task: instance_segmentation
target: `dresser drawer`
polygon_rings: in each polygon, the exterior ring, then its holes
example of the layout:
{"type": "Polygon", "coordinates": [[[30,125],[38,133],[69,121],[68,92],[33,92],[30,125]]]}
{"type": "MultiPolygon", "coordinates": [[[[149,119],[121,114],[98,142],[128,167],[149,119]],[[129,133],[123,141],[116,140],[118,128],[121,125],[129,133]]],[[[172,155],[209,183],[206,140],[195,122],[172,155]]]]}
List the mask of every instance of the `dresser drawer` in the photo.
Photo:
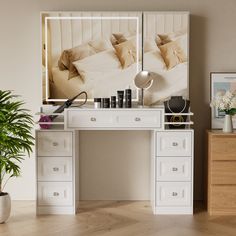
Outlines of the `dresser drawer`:
{"type": "Polygon", "coordinates": [[[172,132],[169,131],[165,132],[157,132],[156,135],[156,155],[159,156],[192,156],[192,132],[182,132],[174,131],[172,132]]]}
{"type": "Polygon", "coordinates": [[[208,209],[211,215],[212,214],[232,214],[236,215],[236,185],[215,185],[211,187],[211,200],[209,204],[208,202],[208,209]]]}
{"type": "Polygon", "coordinates": [[[191,202],[191,183],[189,182],[156,182],[156,206],[190,206],[191,202]]]}
{"type": "Polygon", "coordinates": [[[59,157],[61,158],[55,157],[39,157],[37,161],[38,163],[37,167],[38,173],[38,180],[41,181],[72,181],[72,157],[59,157]]]}
{"type": "Polygon", "coordinates": [[[72,156],[72,132],[60,131],[61,132],[39,131],[41,132],[37,132],[37,152],[38,156],[72,156]]]}
{"type": "Polygon", "coordinates": [[[73,204],[72,189],[72,183],[70,182],[38,182],[38,205],[41,206],[47,205],[62,206],[69,206],[73,204]]]}
{"type": "Polygon", "coordinates": [[[136,111],[128,111],[122,110],[124,111],[119,111],[119,114],[117,114],[117,126],[119,127],[123,127],[130,128],[128,127],[139,128],[161,128],[162,126],[161,118],[162,116],[162,112],[160,111],[150,111],[146,110],[140,111],[134,110],[136,111]]]}
{"type": "Polygon", "coordinates": [[[156,170],[157,176],[156,180],[159,181],[191,181],[191,165],[192,159],[188,157],[158,157],[156,163],[156,170]]]}
{"type": "Polygon", "coordinates": [[[211,152],[210,156],[211,160],[232,160],[236,161],[236,140],[235,135],[212,135],[211,138],[211,152]]]}
{"type": "Polygon", "coordinates": [[[211,184],[236,184],[236,162],[232,161],[212,161],[211,166],[211,184]]]}

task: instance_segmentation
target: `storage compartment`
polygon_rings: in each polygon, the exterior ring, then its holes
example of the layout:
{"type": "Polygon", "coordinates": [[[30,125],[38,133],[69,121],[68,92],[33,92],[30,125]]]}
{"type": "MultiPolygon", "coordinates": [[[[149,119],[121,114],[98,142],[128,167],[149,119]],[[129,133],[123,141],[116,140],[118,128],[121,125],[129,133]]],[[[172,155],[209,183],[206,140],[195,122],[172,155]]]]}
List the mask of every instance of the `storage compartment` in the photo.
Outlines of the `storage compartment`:
{"type": "Polygon", "coordinates": [[[189,182],[156,182],[156,206],[190,206],[192,197],[191,194],[191,183],[189,182]]]}
{"type": "Polygon", "coordinates": [[[56,206],[71,206],[73,203],[72,187],[72,183],[70,182],[38,182],[38,205],[41,206],[47,205],[56,206]]]}
{"type": "Polygon", "coordinates": [[[156,155],[159,156],[192,156],[192,132],[188,131],[184,132],[174,131],[168,131],[166,132],[156,132],[156,155]]]}
{"type": "Polygon", "coordinates": [[[54,131],[40,131],[38,132],[37,133],[37,152],[38,156],[72,156],[72,132],[58,131],[52,132],[54,131]]]}
{"type": "Polygon", "coordinates": [[[37,170],[38,168],[38,180],[41,181],[72,181],[72,157],[39,157],[37,161],[38,161],[37,170]]]}
{"type": "Polygon", "coordinates": [[[158,181],[191,181],[191,160],[193,160],[189,157],[157,157],[156,166],[156,174],[157,172],[156,179],[158,181]]]}

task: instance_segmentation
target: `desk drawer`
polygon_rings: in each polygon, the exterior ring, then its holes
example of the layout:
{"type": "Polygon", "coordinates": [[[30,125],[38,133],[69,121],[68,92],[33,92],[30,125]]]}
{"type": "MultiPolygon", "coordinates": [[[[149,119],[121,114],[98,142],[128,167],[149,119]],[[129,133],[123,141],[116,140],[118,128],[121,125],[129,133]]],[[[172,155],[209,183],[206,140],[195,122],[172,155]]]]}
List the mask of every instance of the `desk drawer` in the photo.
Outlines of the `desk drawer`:
{"type": "Polygon", "coordinates": [[[117,123],[118,127],[125,127],[130,128],[128,127],[147,128],[161,128],[162,124],[161,123],[161,111],[145,111],[147,110],[140,111],[136,111],[136,110],[131,112],[125,111],[120,111],[118,115],[117,116],[117,123]]]}
{"type": "Polygon", "coordinates": [[[111,127],[115,126],[116,122],[116,118],[114,112],[108,112],[104,110],[83,110],[75,111],[71,110],[73,111],[68,111],[68,119],[67,124],[69,128],[93,128],[97,127],[100,128],[107,127],[111,127]]]}
{"type": "Polygon", "coordinates": [[[182,132],[174,131],[172,132],[169,131],[165,132],[157,132],[156,135],[156,155],[159,156],[192,156],[192,132],[182,132]]]}
{"type": "Polygon", "coordinates": [[[39,131],[41,132],[37,132],[37,152],[38,156],[72,156],[72,132],[61,131],[57,132],[43,131],[39,131]]]}
{"type": "Polygon", "coordinates": [[[38,205],[41,206],[47,205],[64,206],[71,206],[73,203],[72,187],[72,183],[70,182],[38,182],[38,205]]]}
{"type": "Polygon", "coordinates": [[[38,166],[37,164],[38,172],[38,180],[41,181],[72,181],[72,157],[59,157],[61,158],[55,157],[39,157],[37,161],[38,161],[38,166]]]}
{"type": "Polygon", "coordinates": [[[189,182],[156,182],[156,206],[190,206],[191,202],[191,183],[189,182]]]}
{"type": "Polygon", "coordinates": [[[158,157],[156,163],[157,181],[190,181],[191,179],[191,165],[192,159],[188,157],[158,157]]]}

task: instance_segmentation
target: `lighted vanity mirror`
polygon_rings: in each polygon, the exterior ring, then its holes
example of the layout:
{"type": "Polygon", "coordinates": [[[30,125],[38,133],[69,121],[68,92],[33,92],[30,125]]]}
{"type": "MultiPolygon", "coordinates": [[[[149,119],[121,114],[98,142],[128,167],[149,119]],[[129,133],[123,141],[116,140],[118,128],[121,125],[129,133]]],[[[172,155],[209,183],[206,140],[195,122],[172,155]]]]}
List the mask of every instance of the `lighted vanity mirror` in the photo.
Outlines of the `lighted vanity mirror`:
{"type": "Polygon", "coordinates": [[[45,12],[41,14],[42,30],[42,61],[43,101],[48,102],[52,101],[57,102],[63,101],[74,96],[82,91],[88,92],[88,98],[91,102],[96,97],[109,97],[116,94],[117,90],[124,90],[129,87],[133,90],[132,98],[137,101],[138,97],[138,93],[133,80],[135,76],[141,69],[141,49],[142,41],[141,32],[142,26],[141,21],[142,17],[142,13],[138,12],[45,12]]]}

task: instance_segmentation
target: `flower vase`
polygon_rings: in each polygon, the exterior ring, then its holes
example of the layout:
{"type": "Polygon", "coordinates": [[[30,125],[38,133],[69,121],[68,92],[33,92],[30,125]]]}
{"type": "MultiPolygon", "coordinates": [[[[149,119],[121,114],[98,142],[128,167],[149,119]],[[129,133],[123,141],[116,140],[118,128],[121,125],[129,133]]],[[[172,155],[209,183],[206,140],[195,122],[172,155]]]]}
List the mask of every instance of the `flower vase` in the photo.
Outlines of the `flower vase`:
{"type": "Polygon", "coordinates": [[[228,114],[226,114],[224,120],[223,132],[226,133],[232,133],[233,131],[232,116],[228,114]]]}

